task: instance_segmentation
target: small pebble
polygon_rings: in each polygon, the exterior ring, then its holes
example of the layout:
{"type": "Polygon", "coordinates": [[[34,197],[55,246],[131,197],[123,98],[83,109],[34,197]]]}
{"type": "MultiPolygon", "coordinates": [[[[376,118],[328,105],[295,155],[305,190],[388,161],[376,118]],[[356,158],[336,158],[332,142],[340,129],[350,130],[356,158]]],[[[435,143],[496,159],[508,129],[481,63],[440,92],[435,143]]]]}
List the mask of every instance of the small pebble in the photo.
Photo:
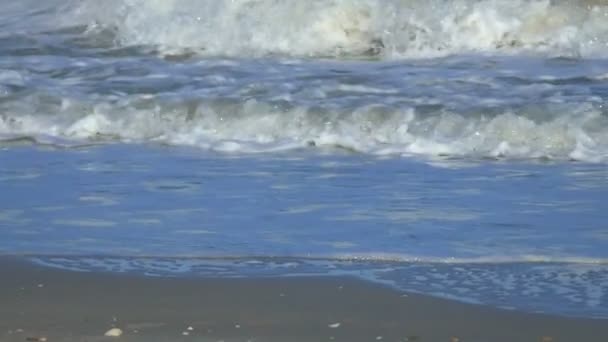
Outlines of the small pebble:
{"type": "Polygon", "coordinates": [[[123,331],[121,329],[117,328],[113,328],[105,332],[104,336],[111,337],[118,337],[122,335],[123,333],[123,331]]]}
{"type": "Polygon", "coordinates": [[[188,331],[192,331],[195,329],[191,326],[188,326],[187,329],[188,331]]]}
{"type": "Polygon", "coordinates": [[[31,342],[47,342],[47,338],[45,337],[28,337],[27,336],[26,341],[31,342]]]}
{"type": "Polygon", "coordinates": [[[187,331],[183,331],[182,334],[184,336],[189,336],[190,334],[191,333],[187,331]]]}
{"type": "Polygon", "coordinates": [[[328,327],[331,328],[339,328],[341,325],[341,323],[332,323],[334,324],[329,324],[328,327]]]}

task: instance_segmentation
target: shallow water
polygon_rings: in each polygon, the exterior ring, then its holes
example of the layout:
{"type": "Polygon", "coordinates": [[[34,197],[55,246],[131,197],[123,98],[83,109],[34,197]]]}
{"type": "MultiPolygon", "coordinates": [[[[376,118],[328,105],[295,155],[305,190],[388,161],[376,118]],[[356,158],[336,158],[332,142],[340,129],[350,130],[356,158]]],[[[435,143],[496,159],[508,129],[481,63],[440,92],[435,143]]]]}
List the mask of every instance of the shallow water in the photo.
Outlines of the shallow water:
{"type": "Polygon", "coordinates": [[[236,276],[350,274],[407,290],[519,310],[591,317],[608,317],[608,126],[606,99],[608,92],[607,6],[599,1],[338,1],[130,1],[51,1],[47,3],[0,1],[0,254],[32,256],[36,262],[68,269],[137,272],[160,276],[236,276]]]}

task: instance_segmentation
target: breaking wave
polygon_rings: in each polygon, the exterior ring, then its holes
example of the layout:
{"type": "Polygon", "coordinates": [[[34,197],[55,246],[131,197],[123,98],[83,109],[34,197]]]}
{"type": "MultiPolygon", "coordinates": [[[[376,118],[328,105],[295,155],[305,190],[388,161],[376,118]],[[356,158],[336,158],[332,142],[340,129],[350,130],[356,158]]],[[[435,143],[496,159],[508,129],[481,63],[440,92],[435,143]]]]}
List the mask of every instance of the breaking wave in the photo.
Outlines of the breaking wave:
{"type": "Polygon", "coordinates": [[[203,0],[51,0],[43,2],[26,0],[20,2],[0,1],[0,9],[7,14],[0,22],[4,36],[16,33],[57,31],[75,33],[66,29],[76,29],[94,41],[108,41],[116,47],[146,46],[166,55],[192,53],[207,56],[264,56],[275,55],[305,57],[371,57],[384,59],[421,58],[476,52],[495,54],[533,53],[554,56],[581,57],[603,57],[608,55],[608,3],[603,0],[424,0],[237,0],[227,1],[203,0]]]}
{"type": "MultiPolygon", "coordinates": [[[[46,103],[43,109],[31,106],[27,114],[21,109],[16,116],[0,114],[0,137],[5,143],[25,137],[33,138],[38,143],[61,144],[88,144],[92,142],[153,142],[166,144],[194,146],[213,151],[247,153],[266,152],[313,147],[338,147],[359,152],[381,155],[447,156],[481,158],[534,158],[604,162],[608,160],[608,119],[602,111],[592,106],[582,105],[578,108],[566,108],[548,118],[537,118],[534,109],[521,108],[519,112],[509,111],[494,114],[456,113],[445,111],[427,113],[414,109],[392,109],[376,104],[353,109],[330,109],[319,107],[289,106],[283,107],[250,99],[246,102],[222,100],[170,105],[137,101],[120,106],[107,103],[88,105],[67,100],[57,100],[56,103],[46,103]]],[[[26,103],[40,101],[29,98],[26,103]]]]}
{"type": "Polygon", "coordinates": [[[71,10],[62,16],[62,25],[86,25],[89,34],[112,31],[116,44],[123,46],[153,46],[165,54],[178,54],[186,51],[208,55],[231,56],[256,56],[279,55],[308,57],[371,56],[385,59],[434,57],[455,54],[478,52],[494,54],[537,53],[554,56],[587,57],[608,55],[608,7],[605,1],[529,0],[432,0],[426,1],[404,0],[237,0],[230,1],[201,0],[111,0],[105,1],[83,0],[74,3],[71,10]]]}
{"type": "Polygon", "coordinates": [[[0,10],[7,14],[0,19],[0,51],[5,58],[0,64],[0,144],[27,142],[62,145],[112,141],[157,143],[195,146],[214,151],[263,152],[311,147],[338,147],[363,153],[484,158],[539,158],[601,162],[608,161],[608,120],[605,101],[606,64],[600,59],[546,58],[608,56],[608,6],[604,1],[444,0],[239,0],[227,1],[205,0],[50,0],[42,4],[30,0],[21,2],[0,1],[0,10]],[[305,59],[300,57],[364,57],[384,60],[380,62],[305,59]],[[140,51],[159,53],[163,56],[203,56],[179,63],[140,51]],[[459,55],[443,59],[423,59],[447,55],[459,55]]]}

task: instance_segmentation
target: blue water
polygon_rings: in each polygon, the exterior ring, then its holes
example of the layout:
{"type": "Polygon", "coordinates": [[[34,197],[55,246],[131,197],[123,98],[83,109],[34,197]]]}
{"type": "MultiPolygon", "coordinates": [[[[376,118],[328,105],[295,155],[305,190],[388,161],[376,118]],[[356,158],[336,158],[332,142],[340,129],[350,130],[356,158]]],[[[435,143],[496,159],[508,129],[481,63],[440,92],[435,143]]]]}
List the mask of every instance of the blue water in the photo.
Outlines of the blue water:
{"type": "Polygon", "coordinates": [[[395,0],[310,1],[210,1],[168,0],[164,3],[129,0],[110,1],[101,7],[95,1],[0,2],[0,255],[24,255],[39,264],[79,271],[130,272],[163,277],[229,277],[351,275],[399,289],[509,309],[573,316],[608,318],[608,64],[606,6],[587,2],[471,1],[412,3],[395,0]]]}

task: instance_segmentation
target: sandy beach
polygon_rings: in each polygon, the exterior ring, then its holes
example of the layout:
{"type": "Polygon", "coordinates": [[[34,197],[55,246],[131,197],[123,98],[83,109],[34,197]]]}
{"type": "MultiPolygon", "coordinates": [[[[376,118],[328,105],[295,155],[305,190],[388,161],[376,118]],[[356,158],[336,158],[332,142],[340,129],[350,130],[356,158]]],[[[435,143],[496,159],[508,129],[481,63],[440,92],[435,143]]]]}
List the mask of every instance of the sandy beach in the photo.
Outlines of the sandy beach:
{"type": "Polygon", "coordinates": [[[72,272],[41,267],[16,259],[3,258],[0,263],[0,340],[8,342],[19,341],[251,341],[529,341],[606,341],[608,337],[608,322],[604,320],[579,319],[513,312],[417,295],[399,293],[387,288],[350,278],[194,279],[172,279],[110,274],[72,272]],[[112,328],[120,329],[121,337],[109,337],[103,335],[112,328]]]}

